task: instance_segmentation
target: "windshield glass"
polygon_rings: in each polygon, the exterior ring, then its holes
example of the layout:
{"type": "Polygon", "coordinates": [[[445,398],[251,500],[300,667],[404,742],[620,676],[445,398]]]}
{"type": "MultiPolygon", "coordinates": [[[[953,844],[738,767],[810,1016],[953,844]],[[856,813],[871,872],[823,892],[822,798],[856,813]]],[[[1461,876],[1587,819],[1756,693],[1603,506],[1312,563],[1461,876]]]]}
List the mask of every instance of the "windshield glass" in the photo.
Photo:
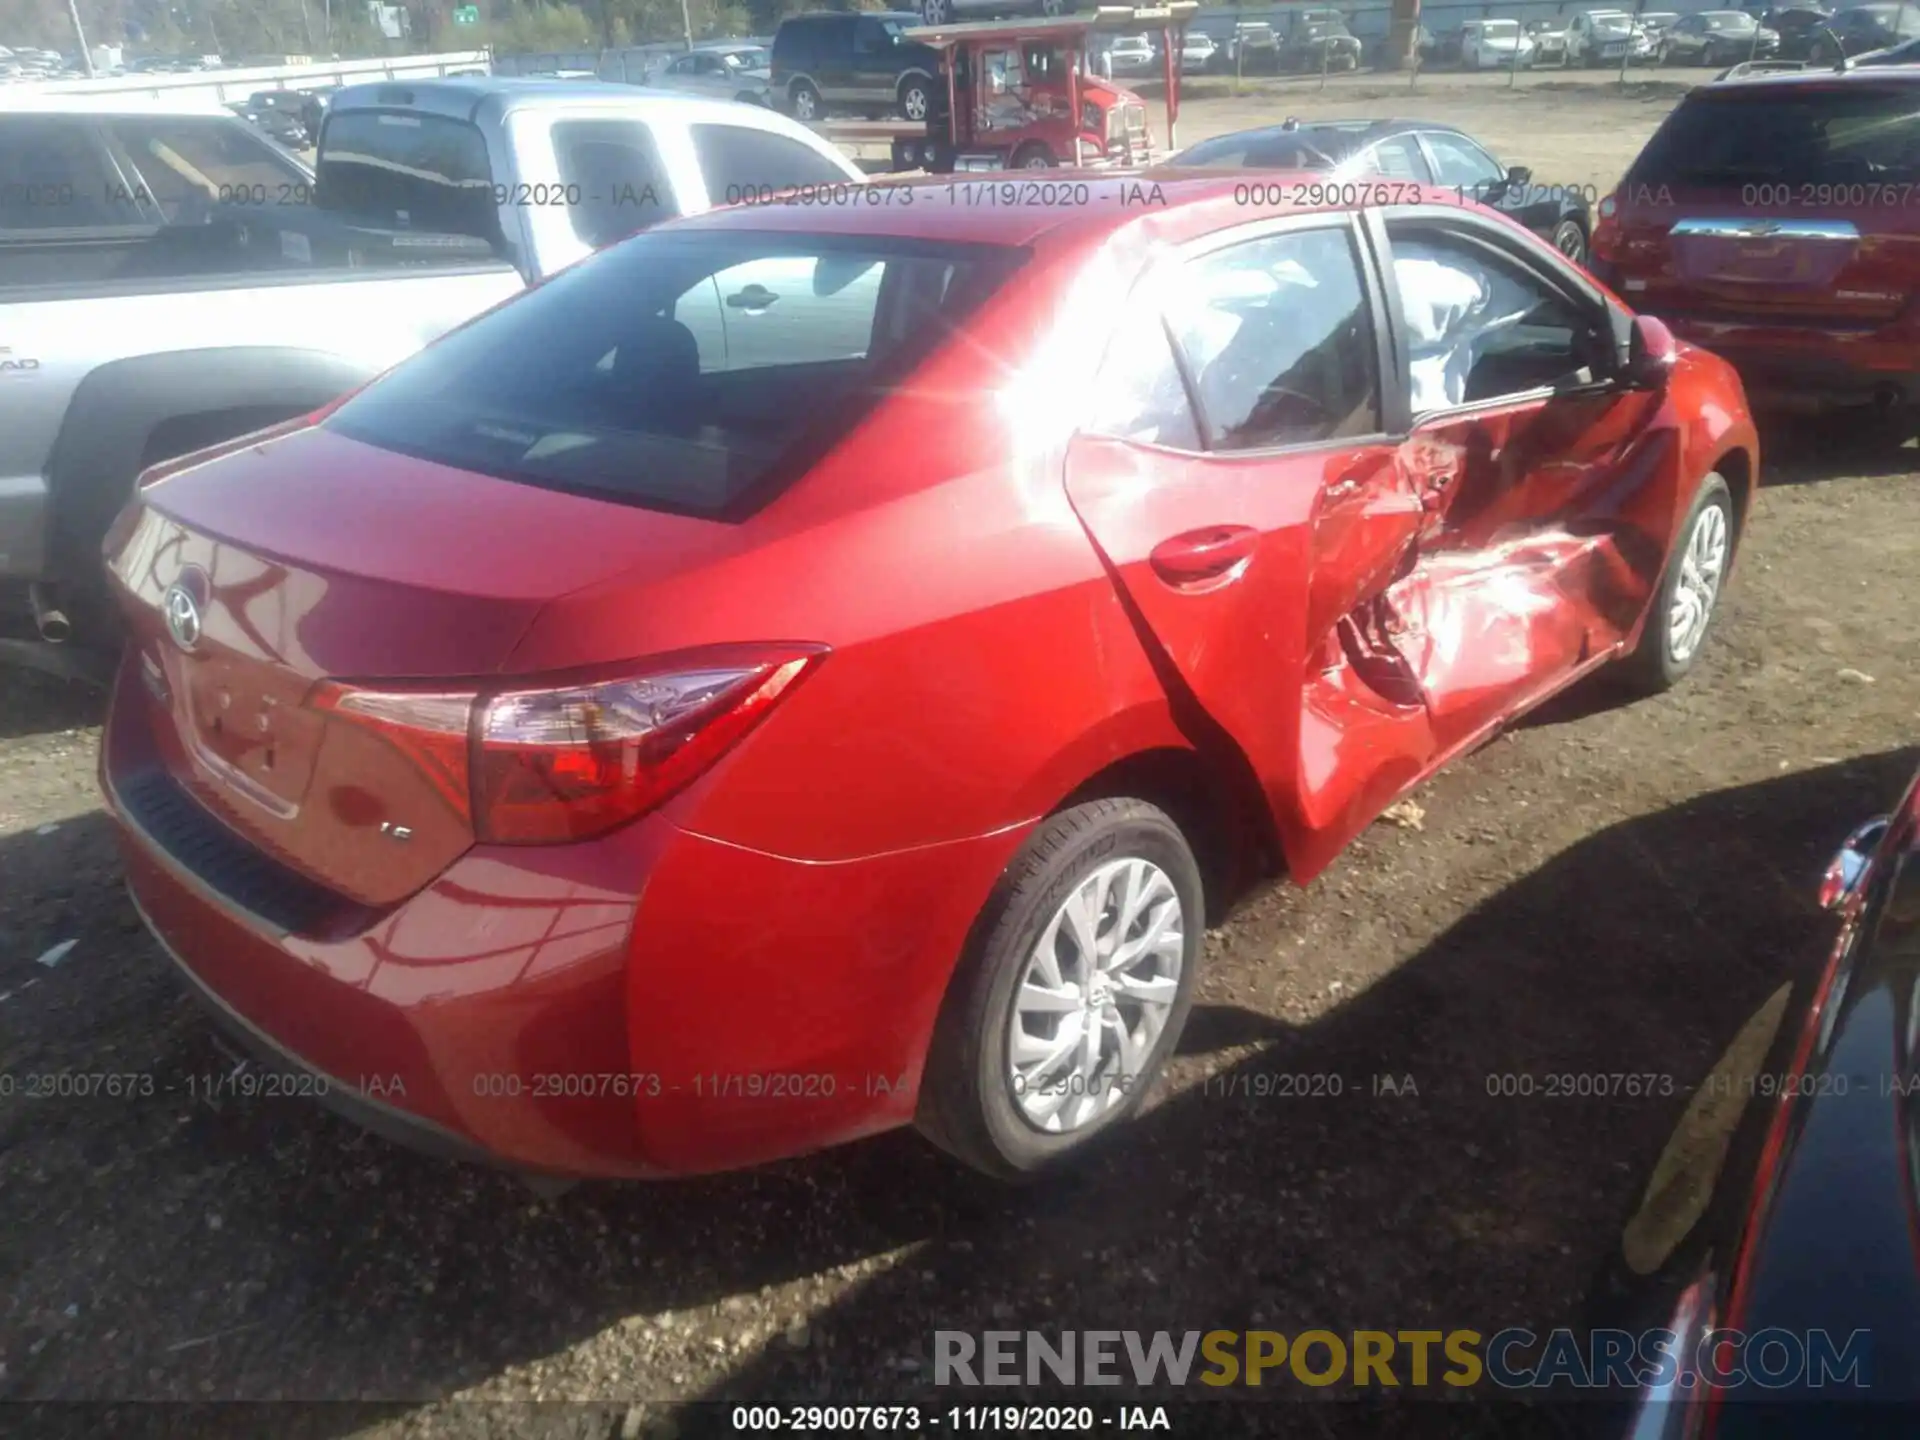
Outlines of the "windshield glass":
{"type": "Polygon", "coordinates": [[[1487,38],[1512,38],[1519,33],[1519,25],[1517,21],[1489,21],[1482,24],[1481,34],[1487,38]]]}
{"type": "Polygon", "coordinates": [[[368,444],[470,471],[682,513],[730,519],[783,479],[797,476],[907,375],[1022,261],[1024,250],[889,238],[747,232],[648,233],[585,261],[430,347],[354,397],[325,423],[368,444]]]}
{"type": "Polygon", "coordinates": [[[722,60],[729,68],[740,69],[768,68],[768,60],[766,52],[760,49],[745,49],[726,53],[722,60]]]}
{"type": "Polygon", "coordinates": [[[1591,17],[1590,23],[1595,30],[1613,32],[1628,31],[1631,27],[1631,23],[1627,15],[1600,15],[1591,17]]]}
{"type": "Polygon", "coordinates": [[[1800,184],[1911,183],[1920,180],[1920,95],[1904,87],[1862,88],[1850,84],[1845,91],[1776,88],[1714,94],[1699,92],[1682,103],[1648,145],[1629,175],[1629,184],[1719,186],[1767,182],[1800,184]]]}
{"type": "Polygon", "coordinates": [[[1742,30],[1748,27],[1748,17],[1735,13],[1709,13],[1702,18],[1708,28],[1716,30],[1742,30]]]}

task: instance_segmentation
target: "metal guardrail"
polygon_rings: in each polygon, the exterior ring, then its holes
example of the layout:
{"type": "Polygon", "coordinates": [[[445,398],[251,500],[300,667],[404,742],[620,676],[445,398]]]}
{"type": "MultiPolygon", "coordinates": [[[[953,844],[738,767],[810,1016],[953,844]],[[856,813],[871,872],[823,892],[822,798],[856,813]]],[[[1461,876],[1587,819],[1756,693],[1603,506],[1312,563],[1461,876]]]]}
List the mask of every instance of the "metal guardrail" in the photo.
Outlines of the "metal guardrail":
{"type": "Polygon", "coordinates": [[[492,73],[492,56],[488,50],[330,61],[304,65],[236,68],[216,71],[125,75],[99,78],[13,82],[0,88],[0,108],[10,93],[77,95],[143,95],[166,99],[211,99],[223,104],[243,100],[262,90],[307,88],[338,84],[354,84],[390,79],[436,78],[467,71],[492,73]]]}

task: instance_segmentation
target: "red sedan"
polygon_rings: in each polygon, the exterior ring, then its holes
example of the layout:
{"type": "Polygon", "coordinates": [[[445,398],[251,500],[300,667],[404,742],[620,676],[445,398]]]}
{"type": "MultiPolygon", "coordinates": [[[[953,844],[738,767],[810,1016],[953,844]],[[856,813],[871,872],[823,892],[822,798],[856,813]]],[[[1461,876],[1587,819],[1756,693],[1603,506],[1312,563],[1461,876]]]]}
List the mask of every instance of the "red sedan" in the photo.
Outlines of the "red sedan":
{"type": "Polygon", "coordinates": [[[1310,882],[1393,799],[1554,692],[1604,665],[1648,690],[1676,682],[1700,654],[1756,479],[1757,441],[1733,372],[1628,311],[1550,248],[1498,215],[1440,197],[1383,210],[1290,207],[1288,176],[1249,186],[1216,176],[1164,178],[1146,206],[1139,181],[1084,179],[1085,206],[986,205],[1001,192],[942,180],[892,192],[887,205],[737,208],[648,232],[470,324],[328,412],[153,472],[108,543],[132,629],[104,742],[103,777],[137,904],[189,983],[272,1065],[275,1091],[314,1094],[384,1130],[537,1173],[647,1175],[741,1167],[909,1123],[990,1173],[1029,1173],[1073,1152],[1135,1108],[1179,1037],[1193,994],[1207,908],[1261,866],[1310,882]]]}

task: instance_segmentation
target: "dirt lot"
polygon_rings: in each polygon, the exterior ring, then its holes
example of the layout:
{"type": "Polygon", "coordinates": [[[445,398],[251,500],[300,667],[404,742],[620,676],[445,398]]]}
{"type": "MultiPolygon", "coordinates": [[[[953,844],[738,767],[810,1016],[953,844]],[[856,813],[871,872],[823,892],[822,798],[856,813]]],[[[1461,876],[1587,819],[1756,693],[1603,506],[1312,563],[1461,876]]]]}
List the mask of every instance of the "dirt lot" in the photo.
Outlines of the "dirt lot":
{"type": "MultiPolygon", "coordinates": [[[[1210,938],[1202,997],[1176,1074],[1126,1145],[1069,1182],[1012,1194],[972,1180],[905,1135],[737,1177],[648,1188],[590,1186],[541,1202],[513,1181],[404,1154],[296,1101],[197,1105],[183,1086],[221,1061],[127,905],[93,785],[97,698],[22,675],[0,674],[0,1069],[14,1076],[59,1071],[149,1072],[181,1092],[140,1100],[0,1100],[0,1398],[34,1401],[294,1399],[359,1403],[292,1414],[32,1411],[35,1428],[291,1434],[640,1434],[638,1403],[710,1395],[759,1400],[926,1398],[934,1328],[1542,1327],[1571,1318],[1695,1083],[1755,1006],[1825,933],[1811,896],[1820,867],[1847,828],[1891,799],[1917,759],[1920,591],[1920,455],[1803,432],[1776,435],[1729,604],[1702,671],[1672,697],[1619,709],[1572,701],[1469,758],[1419,794],[1420,828],[1378,825],[1311,890],[1258,892],[1210,938]],[[1490,1099],[1489,1074],[1672,1073],[1683,1090],[1660,1100],[1490,1099]],[[1345,1093],[1313,1100],[1229,1097],[1222,1076],[1338,1075],[1345,1093]],[[1412,1077],[1418,1095],[1376,1098],[1374,1075],[1412,1077]],[[474,1404],[524,1399],[594,1401],[583,1409],[474,1404]],[[54,969],[35,959],[68,939],[78,943],[54,969]]],[[[1550,78],[1525,83],[1428,77],[1416,95],[1372,81],[1301,90],[1298,113],[1418,112],[1461,123],[1546,180],[1610,182],[1671,101],[1550,78]]],[[[1370,1406],[1237,1407],[1231,1428],[1277,1433],[1560,1433],[1564,1416],[1499,1414],[1474,1402],[1381,1416],[1370,1406]]],[[[1294,109],[1292,96],[1193,102],[1189,137],[1294,109]]]]}

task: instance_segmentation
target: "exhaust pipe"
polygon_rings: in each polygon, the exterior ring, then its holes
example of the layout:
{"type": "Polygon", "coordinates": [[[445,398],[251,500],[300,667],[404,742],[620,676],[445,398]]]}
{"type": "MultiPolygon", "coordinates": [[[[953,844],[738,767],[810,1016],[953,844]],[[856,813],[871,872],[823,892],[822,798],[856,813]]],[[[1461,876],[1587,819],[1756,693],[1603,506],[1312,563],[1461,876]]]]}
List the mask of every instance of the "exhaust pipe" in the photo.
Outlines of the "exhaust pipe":
{"type": "Polygon", "coordinates": [[[36,629],[41,639],[50,644],[63,644],[71,638],[72,625],[65,613],[52,604],[50,595],[43,585],[36,583],[29,586],[29,600],[36,629]]]}

